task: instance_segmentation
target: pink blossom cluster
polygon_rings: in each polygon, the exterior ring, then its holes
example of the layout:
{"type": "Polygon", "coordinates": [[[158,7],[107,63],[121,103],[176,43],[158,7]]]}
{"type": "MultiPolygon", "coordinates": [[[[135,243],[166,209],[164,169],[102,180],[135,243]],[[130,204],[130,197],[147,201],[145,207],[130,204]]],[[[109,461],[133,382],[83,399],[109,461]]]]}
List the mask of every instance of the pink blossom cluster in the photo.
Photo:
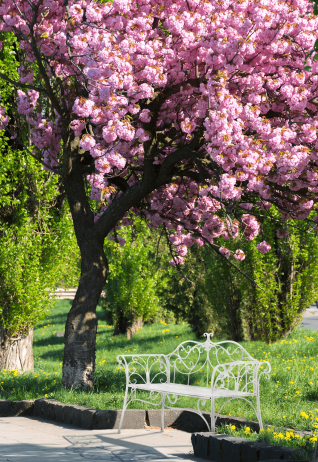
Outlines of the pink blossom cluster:
{"type": "MultiPolygon", "coordinates": [[[[114,201],[119,200],[125,190],[143,184],[145,172],[154,171],[157,178],[149,184],[145,198],[130,209],[145,216],[152,227],[164,226],[176,253],[171,264],[182,264],[192,243],[215,245],[215,239],[235,239],[241,230],[247,240],[255,239],[261,228],[255,215],[276,204],[285,218],[305,219],[318,199],[318,135],[318,63],[309,55],[306,65],[312,70],[305,70],[305,55],[312,50],[317,35],[318,19],[309,0],[249,0],[161,0],[115,0],[99,4],[93,0],[2,0],[0,7],[0,31],[11,31],[18,34],[20,47],[30,63],[39,62],[39,56],[43,56],[47,72],[46,80],[39,71],[36,83],[32,70],[20,66],[20,84],[33,86],[18,92],[18,112],[26,117],[31,127],[31,141],[48,166],[58,168],[63,149],[62,135],[69,126],[73,135],[79,138],[80,148],[94,161],[94,171],[84,175],[92,186],[91,198],[101,202],[96,221],[114,201]],[[43,98],[51,108],[49,116],[43,112],[43,98]],[[236,219],[229,216],[234,209],[236,219]],[[37,84],[42,95],[34,89],[37,84]]],[[[246,255],[239,248],[232,256],[242,261],[246,255]]],[[[264,254],[271,247],[263,242],[256,247],[264,254]]],[[[219,251],[229,258],[229,250],[222,246],[219,251]]],[[[283,237],[286,231],[279,231],[279,237],[283,237]]],[[[124,216],[122,225],[129,223],[124,216]]]]}
{"type": "Polygon", "coordinates": [[[263,254],[267,253],[271,248],[271,245],[266,242],[267,241],[262,241],[261,243],[256,246],[259,251],[263,254]]]}

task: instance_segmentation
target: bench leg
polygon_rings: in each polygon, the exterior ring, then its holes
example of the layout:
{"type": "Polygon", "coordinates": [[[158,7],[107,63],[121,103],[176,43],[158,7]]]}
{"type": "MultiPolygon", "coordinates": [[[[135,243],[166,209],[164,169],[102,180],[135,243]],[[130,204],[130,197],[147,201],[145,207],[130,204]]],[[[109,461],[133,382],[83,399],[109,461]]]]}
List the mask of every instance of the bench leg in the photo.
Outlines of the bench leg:
{"type": "Polygon", "coordinates": [[[123,421],[124,415],[126,409],[127,401],[128,387],[126,387],[125,397],[124,399],[124,403],[122,411],[119,425],[118,430],[119,435],[121,433],[121,429],[123,421]]]}
{"type": "Polygon", "coordinates": [[[211,432],[215,432],[215,402],[213,397],[211,400],[211,432]]]}
{"type": "Polygon", "coordinates": [[[257,416],[259,424],[260,429],[263,429],[263,425],[262,421],[260,405],[259,392],[256,396],[257,408],[257,416]]]}
{"type": "Polygon", "coordinates": [[[164,432],[164,412],[165,396],[167,395],[163,394],[162,395],[162,400],[161,417],[161,432],[164,432]]]}

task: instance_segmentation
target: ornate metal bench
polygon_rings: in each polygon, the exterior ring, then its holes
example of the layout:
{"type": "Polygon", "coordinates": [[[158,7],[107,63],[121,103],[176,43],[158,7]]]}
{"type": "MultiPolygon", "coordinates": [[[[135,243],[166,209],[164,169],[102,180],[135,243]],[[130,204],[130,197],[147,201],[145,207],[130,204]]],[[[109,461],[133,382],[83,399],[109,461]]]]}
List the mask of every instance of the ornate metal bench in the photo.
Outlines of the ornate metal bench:
{"type": "Polygon", "coordinates": [[[267,361],[260,362],[255,359],[238,343],[231,341],[225,341],[214,344],[211,340],[213,334],[205,333],[206,342],[187,341],[183,342],[170,354],[147,354],[119,355],[116,360],[126,373],[126,389],[124,403],[118,433],[120,433],[125,411],[129,404],[134,400],[141,401],[161,407],[161,431],[164,431],[164,409],[175,408],[178,396],[197,398],[197,409],[186,409],[198,414],[202,417],[210,431],[215,431],[215,422],[223,406],[232,399],[240,398],[246,401],[254,408],[261,429],[263,428],[259,397],[259,384],[261,375],[265,374],[268,378],[271,367],[267,361]],[[211,400],[211,428],[200,410],[200,404],[205,405],[207,400],[211,400]],[[137,390],[150,392],[150,401],[146,401],[137,397],[137,390]],[[222,405],[215,416],[215,400],[220,398],[228,398],[222,405]],[[256,409],[251,399],[256,397],[256,409]]]}

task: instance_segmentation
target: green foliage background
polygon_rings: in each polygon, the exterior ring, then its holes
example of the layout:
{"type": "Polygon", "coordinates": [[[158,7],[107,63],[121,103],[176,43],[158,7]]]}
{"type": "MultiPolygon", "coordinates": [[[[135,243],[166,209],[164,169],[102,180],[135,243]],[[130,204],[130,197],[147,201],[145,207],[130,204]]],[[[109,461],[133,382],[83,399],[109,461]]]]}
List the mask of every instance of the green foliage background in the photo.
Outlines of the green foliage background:
{"type": "Polygon", "coordinates": [[[318,298],[318,241],[316,232],[312,231],[305,222],[288,221],[289,235],[282,239],[277,239],[277,231],[281,226],[277,210],[273,207],[260,218],[261,232],[255,240],[248,242],[242,237],[232,241],[215,240],[221,246],[225,246],[233,252],[239,247],[246,253],[246,260],[239,262],[233,260],[242,272],[249,275],[258,285],[254,284],[241,274],[224,259],[205,246],[201,248],[193,246],[187,256],[183,270],[188,279],[178,273],[173,273],[168,289],[166,307],[176,313],[178,318],[187,318],[199,336],[208,331],[237,340],[263,340],[270,342],[285,336],[301,322],[302,312],[318,298]],[[262,254],[256,249],[257,244],[265,239],[273,248],[266,254],[262,254]]]}
{"type": "MultiPolygon", "coordinates": [[[[61,281],[68,286],[76,283],[78,276],[78,264],[79,256],[70,215],[60,193],[58,177],[44,170],[41,164],[36,160],[15,140],[11,140],[4,131],[0,131],[0,299],[0,323],[10,337],[26,331],[46,315],[46,312],[51,305],[50,294],[61,281]]],[[[4,32],[1,37],[4,45],[0,55],[0,71],[4,72],[12,78],[17,78],[17,45],[13,36],[4,32]]],[[[2,81],[0,85],[1,102],[18,126],[13,109],[15,94],[13,88],[2,81]]],[[[27,126],[21,126],[20,130],[27,130],[27,126]]],[[[32,151],[32,145],[28,148],[32,151]]]]}
{"type": "Polygon", "coordinates": [[[141,219],[136,218],[133,226],[126,227],[121,230],[120,236],[125,239],[125,245],[121,246],[117,243],[109,241],[105,244],[106,253],[109,260],[109,275],[106,285],[106,305],[112,314],[112,320],[116,324],[119,311],[130,321],[141,318],[145,321],[151,317],[155,319],[162,314],[162,299],[168,283],[168,272],[165,268],[168,264],[168,253],[166,249],[156,245],[159,235],[148,227],[141,219]]]}

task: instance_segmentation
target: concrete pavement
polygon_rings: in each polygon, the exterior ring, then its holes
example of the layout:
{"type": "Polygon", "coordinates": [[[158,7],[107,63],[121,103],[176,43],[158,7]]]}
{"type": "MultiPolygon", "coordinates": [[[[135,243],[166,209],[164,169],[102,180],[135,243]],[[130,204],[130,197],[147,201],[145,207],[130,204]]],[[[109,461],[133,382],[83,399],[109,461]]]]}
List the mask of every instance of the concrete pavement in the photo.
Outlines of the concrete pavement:
{"type": "Polygon", "coordinates": [[[299,327],[303,328],[308,329],[318,330],[318,309],[316,305],[310,305],[312,306],[308,307],[304,314],[303,320],[299,327]]]}
{"type": "Polygon", "coordinates": [[[191,434],[172,429],[168,429],[162,434],[159,429],[131,430],[123,430],[119,435],[116,430],[86,430],[30,417],[6,417],[0,419],[0,462],[7,462],[71,462],[87,462],[96,461],[119,462],[135,462],[148,461],[157,462],[166,460],[177,462],[197,462],[205,460],[192,455],[191,434]]]}

